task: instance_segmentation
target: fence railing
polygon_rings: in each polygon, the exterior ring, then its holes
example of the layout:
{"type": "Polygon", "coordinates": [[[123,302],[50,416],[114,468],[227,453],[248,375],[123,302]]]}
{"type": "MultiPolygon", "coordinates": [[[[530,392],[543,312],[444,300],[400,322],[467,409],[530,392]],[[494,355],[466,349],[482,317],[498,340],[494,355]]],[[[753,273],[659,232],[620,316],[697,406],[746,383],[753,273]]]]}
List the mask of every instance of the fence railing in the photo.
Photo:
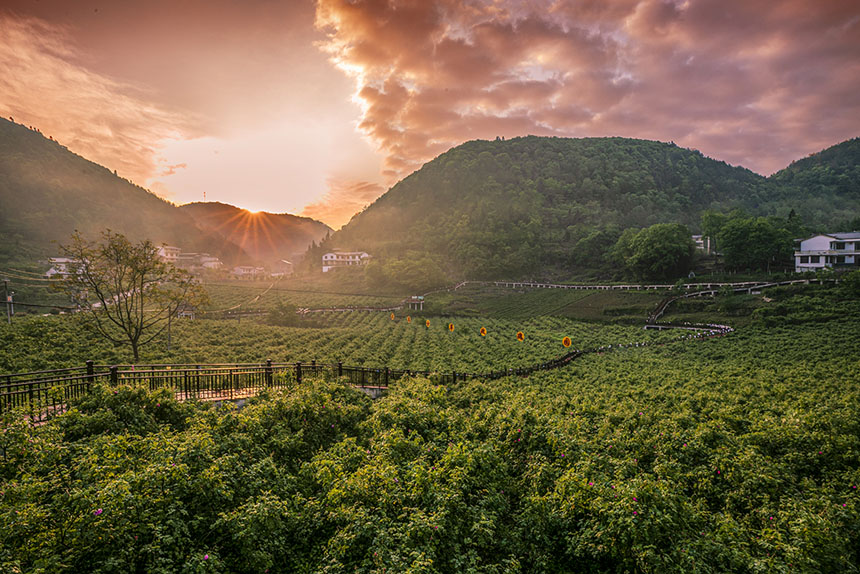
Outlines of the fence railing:
{"type": "Polygon", "coordinates": [[[574,351],[555,359],[519,368],[480,373],[423,371],[346,365],[342,363],[325,364],[315,362],[275,363],[269,360],[264,363],[107,365],[97,365],[91,360],[83,367],[0,375],[0,413],[16,408],[25,408],[33,420],[42,420],[65,411],[69,402],[89,392],[94,384],[105,383],[111,386],[126,385],[140,386],[153,390],[164,388],[172,389],[179,400],[231,400],[251,396],[264,389],[283,387],[308,377],[323,377],[340,380],[354,387],[385,389],[392,383],[406,376],[425,376],[440,384],[450,384],[475,379],[494,379],[514,375],[524,376],[539,370],[554,369],[565,365],[582,352],[574,351]]]}

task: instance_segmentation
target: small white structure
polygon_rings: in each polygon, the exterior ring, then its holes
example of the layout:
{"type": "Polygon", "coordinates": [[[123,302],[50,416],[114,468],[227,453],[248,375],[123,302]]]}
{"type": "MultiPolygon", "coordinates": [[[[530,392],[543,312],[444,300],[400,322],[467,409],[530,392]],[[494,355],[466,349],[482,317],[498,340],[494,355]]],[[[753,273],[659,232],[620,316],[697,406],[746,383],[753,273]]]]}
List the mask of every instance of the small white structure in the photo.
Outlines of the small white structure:
{"type": "Polygon", "coordinates": [[[174,263],[178,267],[186,269],[193,273],[202,271],[205,269],[213,270],[222,268],[222,263],[219,258],[212,256],[207,253],[196,253],[186,252],[179,255],[174,263]]]}
{"type": "Polygon", "coordinates": [[[238,278],[245,279],[253,279],[259,276],[262,276],[264,272],[264,268],[260,267],[248,266],[237,266],[232,269],[232,274],[238,278]]]}
{"type": "Polygon", "coordinates": [[[342,251],[336,251],[327,253],[322,256],[322,272],[326,272],[338,267],[363,265],[367,263],[371,256],[365,252],[355,251],[346,252],[342,251]]]}
{"type": "Polygon", "coordinates": [[[825,268],[837,268],[855,267],[860,265],[860,232],[848,232],[817,235],[802,241],[799,248],[795,253],[795,272],[815,271],[825,268]]]}
{"type": "Polygon", "coordinates": [[[49,258],[49,261],[51,268],[45,273],[45,277],[50,279],[57,278],[64,278],[71,275],[70,267],[78,263],[76,259],[61,257],[49,258]]]}
{"type": "Polygon", "coordinates": [[[200,255],[200,266],[205,269],[220,269],[223,265],[219,258],[204,253],[200,255]]]}
{"type": "Polygon", "coordinates": [[[181,248],[167,245],[163,245],[158,248],[158,256],[164,261],[175,265],[181,253],[181,248]]]}
{"type": "Polygon", "coordinates": [[[692,235],[692,238],[696,246],[696,249],[702,251],[707,254],[709,254],[712,252],[711,245],[711,239],[709,236],[699,235],[692,235]]]}

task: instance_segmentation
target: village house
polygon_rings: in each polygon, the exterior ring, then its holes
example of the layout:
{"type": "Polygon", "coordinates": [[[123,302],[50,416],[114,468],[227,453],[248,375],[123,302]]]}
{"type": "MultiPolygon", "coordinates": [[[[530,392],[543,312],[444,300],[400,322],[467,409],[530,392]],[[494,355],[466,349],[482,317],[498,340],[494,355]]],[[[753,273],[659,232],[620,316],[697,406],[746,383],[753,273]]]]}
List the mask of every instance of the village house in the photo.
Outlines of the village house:
{"type": "Polygon", "coordinates": [[[799,248],[795,253],[795,272],[815,271],[827,268],[839,269],[860,266],[860,232],[847,232],[816,235],[800,242],[799,248]]]}
{"type": "Polygon", "coordinates": [[[157,253],[160,259],[165,262],[171,263],[175,265],[181,253],[181,249],[177,247],[165,245],[161,245],[158,249],[157,253]]]}
{"type": "Polygon", "coordinates": [[[67,277],[71,274],[70,267],[78,263],[75,259],[60,257],[50,258],[49,262],[51,266],[49,270],[45,273],[45,277],[49,279],[57,278],[60,279],[67,277]]]}
{"type": "Polygon", "coordinates": [[[370,260],[370,255],[365,252],[355,251],[346,252],[344,251],[336,251],[327,253],[322,256],[322,272],[326,272],[338,267],[364,265],[370,260]]]}
{"type": "Polygon", "coordinates": [[[216,270],[222,268],[222,262],[216,257],[211,256],[207,253],[181,253],[175,262],[176,266],[181,267],[193,272],[198,272],[205,269],[212,270],[216,270]]]}

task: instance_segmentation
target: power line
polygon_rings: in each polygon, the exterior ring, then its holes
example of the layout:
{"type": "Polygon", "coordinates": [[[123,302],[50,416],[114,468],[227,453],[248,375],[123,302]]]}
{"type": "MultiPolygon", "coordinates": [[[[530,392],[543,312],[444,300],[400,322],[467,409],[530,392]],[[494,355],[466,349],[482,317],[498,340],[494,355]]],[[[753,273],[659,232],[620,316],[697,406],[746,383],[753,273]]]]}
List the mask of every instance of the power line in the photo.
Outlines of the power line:
{"type": "Polygon", "coordinates": [[[34,275],[37,277],[42,278],[44,277],[44,273],[39,273],[28,271],[11,268],[8,270],[10,271],[27,275],[34,275]]]}
{"type": "Polygon", "coordinates": [[[29,307],[52,308],[64,310],[77,310],[77,307],[71,307],[63,306],[48,304],[41,304],[23,303],[19,301],[15,301],[13,305],[17,305],[29,307]]]}
{"type": "Polygon", "coordinates": [[[16,275],[15,273],[11,273],[7,271],[1,270],[0,269],[0,273],[5,277],[21,280],[33,281],[48,282],[54,282],[54,280],[45,278],[40,278],[24,276],[16,275]]]}

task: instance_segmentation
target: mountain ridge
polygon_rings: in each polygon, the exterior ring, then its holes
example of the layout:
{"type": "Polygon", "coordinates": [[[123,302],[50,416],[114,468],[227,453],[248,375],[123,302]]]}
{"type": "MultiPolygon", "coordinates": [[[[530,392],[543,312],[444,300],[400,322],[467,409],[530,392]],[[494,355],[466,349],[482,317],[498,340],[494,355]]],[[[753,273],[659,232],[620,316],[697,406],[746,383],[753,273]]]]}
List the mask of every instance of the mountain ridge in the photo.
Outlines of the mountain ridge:
{"type": "MultiPolygon", "coordinates": [[[[206,252],[219,257],[227,264],[250,263],[257,258],[229,239],[230,233],[216,232],[198,224],[189,211],[116,174],[109,169],[79,155],[34,129],[0,117],[0,230],[5,240],[0,245],[0,262],[30,262],[58,254],[58,245],[68,241],[72,232],[78,230],[88,239],[96,239],[106,227],[135,241],[146,238],[157,244],[166,243],[193,252],[206,252]]],[[[302,222],[302,226],[314,226],[299,216],[291,216],[302,222]]],[[[295,247],[293,251],[303,251],[312,240],[301,248],[295,247]]]]}
{"type": "MultiPolygon", "coordinates": [[[[568,138],[528,136],[503,140],[472,140],[445,152],[393,186],[330,238],[322,248],[360,249],[371,253],[379,264],[387,260],[397,267],[412,259],[429,259],[450,278],[488,278],[535,273],[546,268],[564,273],[566,269],[587,267],[597,261],[606,261],[607,246],[612,246],[625,228],[642,228],[658,223],[681,223],[698,232],[702,214],[707,211],[727,212],[739,209],[753,215],[787,217],[792,210],[813,227],[825,226],[860,214],[856,205],[840,200],[838,215],[821,206],[840,196],[832,186],[821,185],[814,195],[785,181],[785,175],[767,177],[670,143],[627,138],[568,138]],[[375,232],[385,228],[385,237],[375,232]]],[[[858,166],[860,155],[852,150],[844,153],[844,166],[858,166]]],[[[802,163],[796,170],[805,171],[802,163]]]]}
{"type": "Polygon", "coordinates": [[[321,240],[333,231],[329,226],[312,218],[285,213],[255,212],[220,202],[192,202],[179,206],[179,209],[189,214],[202,229],[215,233],[236,244],[256,260],[271,263],[303,254],[312,243],[321,240]]]}

